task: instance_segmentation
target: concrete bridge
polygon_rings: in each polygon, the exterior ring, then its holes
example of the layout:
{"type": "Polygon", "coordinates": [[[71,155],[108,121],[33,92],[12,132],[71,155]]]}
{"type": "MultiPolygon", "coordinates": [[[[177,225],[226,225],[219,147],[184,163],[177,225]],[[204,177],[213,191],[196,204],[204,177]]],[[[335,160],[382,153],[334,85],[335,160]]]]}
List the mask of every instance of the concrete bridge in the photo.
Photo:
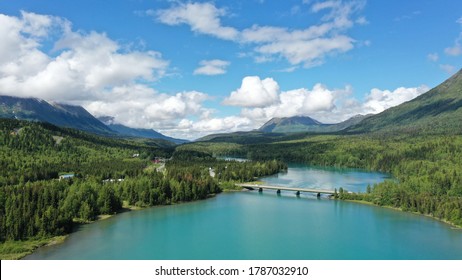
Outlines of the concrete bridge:
{"type": "Polygon", "coordinates": [[[299,196],[301,192],[314,193],[316,193],[319,198],[321,194],[335,195],[335,191],[333,190],[314,189],[304,188],[297,188],[278,186],[262,185],[243,183],[241,184],[235,184],[238,186],[245,188],[249,190],[253,190],[258,189],[259,193],[263,191],[263,189],[272,190],[276,190],[278,194],[283,190],[286,191],[293,191],[295,192],[297,196],[299,196]]]}

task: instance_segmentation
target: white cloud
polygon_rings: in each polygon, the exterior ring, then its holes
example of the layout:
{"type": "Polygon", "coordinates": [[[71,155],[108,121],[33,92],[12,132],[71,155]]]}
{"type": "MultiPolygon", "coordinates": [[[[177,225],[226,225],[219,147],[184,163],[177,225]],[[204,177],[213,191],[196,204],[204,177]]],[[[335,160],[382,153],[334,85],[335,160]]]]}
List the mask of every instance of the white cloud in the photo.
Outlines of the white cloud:
{"type": "MultiPolygon", "coordinates": [[[[202,103],[209,98],[203,93],[195,91],[183,92],[174,95],[164,94],[160,94],[151,88],[141,84],[116,87],[106,94],[113,98],[105,100],[87,101],[83,103],[86,109],[95,116],[113,116],[116,122],[130,127],[139,128],[149,128],[161,131],[165,131],[169,135],[176,130],[178,126],[185,126],[184,119],[191,117],[209,117],[209,109],[203,108],[202,103]]],[[[187,137],[189,140],[193,134],[187,137]]]]}
{"type": "Polygon", "coordinates": [[[265,122],[274,117],[289,117],[299,115],[307,115],[315,117],[326,112],[330,112],[335,109],[335,100],[340,96],[351,92],[351,87],[347,86],[347,88],[331,90],[321,84],[316,84],[311,90],[303,88],[285,91],[281,91],[277,82],[271,78],[261,79],[255,76],[248,76],[243,79],[241,87],[238,90],[231,92],[229,97],[225,99],[224,104],[242,107],[240,117],[247,119],[257,128],[265,122]]]}
{"type": "Polygon", "coordinates": [[[203,111],[201,104],[204,101],[208,98],[206,94],[200,92],[194,91],[189,92],[185,92],[179,93],[173,96],[167,95],[162,95],[157,98],[156,102],[152,104],[145,108],[144,113],[145,116],[158,120],[180,119],[189,116],[194,115],[198,115],[203,111]]]}
{"type": "Polygon", "coordinates": [[[458,56],[462,54],[462,48],[460,44],[459,40],[455,42],[454,46],[445,48],[445,50],[444,50],[447,55],[454,56],[458,56]]]}
{"type": "Polygon", "coordinates": [[[179,125],[174,128],[170,129],[168,132],[176,137],[186,139],[196,139],[203,136],[211,134],[222,133],[226,133],[238,131],[247,131],[251,130],[255,128],[255,123],[251,120],[247,118],[238,116],[228,116],[230,117],[218,118],[213,118],[202,120],[194,122],[190,120],[185,119],[180,121],[179,125]]]}
{"type": "Polygon", "coordinates": [[[223,104],[228,105],[246,107],[264,107],[274,103],[277,100],[279,91],[279,85],[271,78],[267,78],[263,80],[256,76],[248,76],[243,79],[242,83],[240,88],[230,94],[230,97],[226,98],[223,104]]]}
{"type": "Polygon", "coordinates": [[[5,54],[0,61],[0,93],[26,97],[30,96],[57,101],[80,101],[105,98],[105,90],[114,87],[134,83],[139,80],[152,81],[163,76],[168,62],[162,59],[159,53],[151,51],[143,52],[135,51],[122,53],[120,45],[103,34],[94,32],[88,34],[71,31],[69,22],[55,17],[23,12],[20,18],[0,15],[0,51],[5,54]],[[53,57],[42,50],[41,40],[52,40],[57,33],[60,38],[54,41],[53,57]]]}
{"type": "Polygon", "coordinates": [[[0,53],[0,92],[9,96],[32,97],[84,106],[91,113],[96,116],[108,115],[115,117],[115,122],[137,128],[149,128],[167,131],[175,129],[181,120],[191,117],[207,119],[212,110],[203,107],[202,104],[208,97],[205,93],[193,91],[177,93],[173,95],[159,93],[147,84],[164,76],[168,66],[168,61],[164,60],[159,52],[129,50],[104,34],[95,32],[73,32],[70,23],[62,18],[23,12],[20,17],[0,15],[0,53]],[[52,56],[43,50],[42,40],[53,46],[52,56]]]}
{"type": "MultiPolygon", "coordinates": [[[[312,11],[316,13],[326,10],[328,13],[323,18],[324,23],[310,26],[305,29],[300,29],[290,30],[286,28],[270,26],[259,26],[255,25],[250,28],[244,29],[241,33],[240,42],[257,45],[254,49],[257,53],[267,61],[274,57],[281,57],[287,60],[290,64],[295,65],[301,64],[305,67],[311,67],[319,65],[323,63],[326,56],[346,52],[353,49],[355,40],[343,33],[354,25],[350,17],[362,8],[361,1],[352,1],[348,3],[344,3],[340,1],[327,1],[315,3],[312,7],[312,11]]],[[[358,22],[365,23],[365,17],[358,22]]]]}
{"type": "Polygon", "coordinates": [[[241,115],[253,120],[260,124],[265,122],[274,117],[290,117],[300,115],[316,117],[319,114],[323,112],[331,112],[335,107],[334,101],[336,97],[341,91],[327,89],[323,84],[316,84],[311,90],[304,88],[280,92],[277,100],[271,104],[265,107],[255,108],[243,108],[241,115]]]}
{"type": "Polygon", "coordinates": [[[360,25],[365,25],[369,24],[369,21],[363,16],[361,17],[358,18],[358,20],[357,18],[355,22],[360,25]]]}
{"type": "Polygon", "coordinates": [[[346,52],[354,48],[355,40],[344,33],[355,24],[367,24],[366,17],[359,17],[355,20],[350,19],[364,7],[365,1],[355,0],[347,2],[334,0],[314,3],[311,9],[313,13],[325,13],[322,17],[320,24],[310,26],[304,29],[291,29],[274,26],[260,26],[256,25],[240,30],[222,25],[220,17],[227,15],[226,10],[217,8],[214,3],[198,3],[176,4],[172,8],[156,11],[148,11],[147,13],[163,23],[169,25],[188,24],[194,32],[210,35],[221,39],[233,41],[240,44],[251,45],[254,49],[256,63],[271,61],[277,58],[283,58],[293,65],[302,65],[306,67],[312,67],[323,63],[327,56],[346,52]]]}
{"type": "Polygon", "coordinates": [[[439,60],[439,56],[438,53],[431,53],[427,55],[427,59],[433,62],[437,62],[439,60]]]}
{"type": "Polygon", "coordinates": [[[148,15],[154,16],[161,22],[168,25],[173,25],[188,24],[194,32],[211,35],[222,39],[231,40],[235,39],[238,35],[238,31],[231,27],[226,27],[221,25],[220,17],[226,15],[226,11],[223,9],[218,9],[211,3],[181,3],[169,9],[154,11],[148,11],[148,15]]]}
{"type": "MultiPolygon", "coordinates": [[[[462,48],[461,44],[462,38],[462,31],[457,38],[456,38],[453,46],[445,48],[445,53],[450,56],[458,56],[462,54],[462,48]]],[[[462,26],[462,17],[455,22],[462,26]]]]}
{"type": "MultiPolygon", "coordinates": [[[[278,88],[277,98],[273,98],[272,102],[268,102],[263,106],[248,106],[254,102],[244,102],[245,93],[243,94],[235,105],[242,107],[239,117],[234,121],[239,121],[240,124],[245,123],[249,129],[256,129],[271,118],[276,117],[309,116],[325,123],[334,123],[343,121],[355,115],[360,114],[380,113],[384,110],[410,100],[429,90],[427,86],[414,87],[408,88],[401,87],[392,91],[388,90],[373,89],[367,94],[364,103],[350,97],[353,91],[352,87],[348,85],[343,88],[337,89],[330,89],[326,86],[322,84],[315,84],[312,89],[302,88],[284,91],[280,91],[277,82],[271,79],[272,86],[278,88]]],[[[250,78],[253,83],[258,84],[262,82],[259,77],[245,77],[243,81],[250,78]]],[[[224,103],[236,95],[236,91],[231,93],[224,103]]],[[[246,87],[241,86],[239,90],[246,87]]],[[[217,119],[214,123],[219,123],[217,119]]]]}
{"type": "Polygon", "coordinates": [[[323,10],[328,9],[330,9],[338,7],[341,3],[340,1],[334,0],[328,0],[330,1],[319,2],[315,3],[312,7],[311,10],[316,13],[323,10]]]}
{"type": "Polygon", "coordinates": [[[225,74],[226,72],[226,67],[230,65],[230,61],[218,60],[220,59],[215,59],[213,60],[203,60],[198,64],[202,65],[198,68],[194,70],[194,75],[218,75],[225,74]]]}
{"type": "MultiPolygon", "coordinates": [[[[234,91],[224,100],[223,104],[243,107],[239,115],[220,118],[213,116],[214,110],[204,107],[204,102],[210,98],[207,94],[195,91],[188,91],[171,94],[159,93],[148,84],[165,76],[169,63],[158,52],[131,50],[102,33],[94,32],[73,31],[70,22],[62,18],[23,12],[19,17],[0,15],[0,93],[9,95],[41,98],[52,101],[68,102],[83,106],[96,116],[109,115],[115,117],[115,121],[131,127],[155,129],[172,136],[192,139],[206,134],[251,129],[257,128],[272,117],[284,117],[298,115],[308,115],[322,121],[340,121],[359,112],[377,112],[405,101],[422,93],[422,88],[402,88],[391,91],[373,89],[363,104],[355,99],[344,99],[352,90],[348,86],[343,89],[331,89],[319,83],[310,88],[303,88],[281,91],[278,83],[273,78],[245,77],[240,87],[234,91]],[[48,46],[53,46],[53,51],[47,52],[48,46]]],[[[332,12],[325,7],[318,12],[327,12],[322,24],[298,30],[264,26],[254,26],[239,33],[240,43],[255,45],[254,52],[262,58],[270,60],[281,56],[293,64],[287,71],[297,67],[322,62],[323,57],[353,48],[354,40],[343,34],[343,30],[349,26],[348,19],[336,20],[328,17],[332,12]],[[292,49],[296,46],[302,50],[292,49]]],[[[202,61],[197,74],[225,72],[229,62],[218,60],[202,61]]],[[[215,27],[206,30],[197,27],[196,32],[212,35],[222,27],[218,17],[225,15],[225,10],[214,11],[210,6],[209,20],[215,18],[215,27]]]]}
{"type": "Polygon", "coordinates": [[[446,64],[440,64],[440,69],[441,69],[447,73],[450,74],[450,75],[455,73],[456,69],[456,67],[452,65],[446,64]]]}
{"type": "Polygon", "coordinates": [[[398,88],[393,91],[387,90],[381,90],[376,88],[372,89],[366,97],[366,102],[361,106],[363,107],[362,111],[365,113],[372,113],[374,114],[379,113],[391,107],[396,106],[412,99],[428,91],[429,89],[427,86],[423,85],[418,87],[412,88],[406,88],[402,87],[398,88]]]}
{"type": "Polygon", "coordinates": [[[311,40],[287,41],[279,41],[267,44],[256,48],[257,52],[267,55],[278,55],[283,57],[289,61],[293,65],[302,64],[306,67],[316,66],[323,63],[323,60],[326,55],[345,52],[353,48],[353,39],[342,35],[326,38],[318,38],[311,40]]]}

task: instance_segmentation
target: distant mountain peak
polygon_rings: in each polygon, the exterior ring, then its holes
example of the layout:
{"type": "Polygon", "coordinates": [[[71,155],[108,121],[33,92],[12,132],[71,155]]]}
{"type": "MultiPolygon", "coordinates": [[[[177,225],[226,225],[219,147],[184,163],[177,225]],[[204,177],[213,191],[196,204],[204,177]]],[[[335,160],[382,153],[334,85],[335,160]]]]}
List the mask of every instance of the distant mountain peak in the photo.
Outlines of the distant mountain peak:
{"type": "Polygon", "coordinates": [[[342,130],[354,124],[356,124],[365,118],[366,116],[361,115],[357,115],[343,122],[336,124],[326,124],[319,121],[308,116],[302,116],[298,115],[298,116],[278,118],[273,118],[267,122],[261,127],[257,130],[268,133],[270,132],[279,133],[287,133],[310,132],[333,132],[342,130]]]}
{"type": "Polygon", "coordinates": [[[161,139],[169,141],[178,144],[182,144],[188,142],[188,140],[180,139],[175,138],[164,135],[152,129],[132,128],[121,124],[116,122],[114,117],[110,116],[102,116],[97,118],[106,125],[112,130],[124,136],[144,138],[157,139],[161,139]]]}
{"type": "Polygon", "coordinates": [[[114,117],[108,116],[104,116],[97,119],[87,111],[83,107],[79,106],[54,102],[50,102],[37,98],[24,98],[0,95],[0,118],[11,118],[35,121],[47,122],[57,126],[68,127],[92,133],[100,134],[104,135],[137,137],[155,139],[160,139],[172,142],[178,144],[184,143],[189,141],[166,136],[152,129],[136,129],[127,127],[116,123],[114,117]]]}
{"type": "Polygon", "coordinates": [[[0,96],[0,117],[7,118],[12,118],[36,121],[47,122],[59,126],[68,127],[99,134],[111,134],[115,133],[94,117],[87,111],[83,107],[79,106],[63,104],[55,102],[48,102],[42,99],[36,98],[25,98],[9,96],[0,96]]]}
{"type": "Polygon", "coordinates": [[[261,127],[259,129],[260,131],[267,132],[280,132],[278,131],[274,131],[280,129],[284,127],[287,128],[290,126],[294,127],[297,126],[305,126],[303,127],[312,126],[320,126],[324,125],[320,122],[310,117],[306,116],[302,116],[298,115],[300,116],[287,117],[277,118],[273,118],[267,122],[261,127]]]}

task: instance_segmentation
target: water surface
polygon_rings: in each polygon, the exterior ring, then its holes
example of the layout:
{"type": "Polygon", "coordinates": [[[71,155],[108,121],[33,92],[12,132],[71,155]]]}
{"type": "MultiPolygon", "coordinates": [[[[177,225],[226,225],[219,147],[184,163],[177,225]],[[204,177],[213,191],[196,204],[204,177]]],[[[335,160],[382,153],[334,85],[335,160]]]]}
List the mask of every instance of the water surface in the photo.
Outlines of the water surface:
{"type": "MultiPolygon", "coordinates": [[[[170,206],[158,207],[121,214],[106,220],[83,226],[78,232],[71,234],[67,241],[60,245],[41,248],[26,258],[31,259],[340,259],[462,259],[462,232],[428,217],[362,204],[324,199],[317,199],[311,194],[302,194],[298,199],[293,193],[284,192],[279,197],[274,191],[225,193],[203,201],[170,206]]],[[[291,166],[286,174],[263,179],[268,183],[302,187],[337,188],[342,186],[350,190],[364,190],[367,185],[383,180],[387,175],[354,170],[346,170],[291,166]]]]}
{"type": "Polygon", "coordinates": [[[287,172],[283,172],[275,175],[262,178],[261,180],[270,185],[277,185],[291,187],[332,190],[342,188],[348,191],[355,192],[365,192],[368,185],[372,186],[385,180],[386,179],[392,179],[388,174],[377,172],[369,172],[364,170],[356,169],[325,167],[310,166],[299,164],[290,164],[287,172]]]}

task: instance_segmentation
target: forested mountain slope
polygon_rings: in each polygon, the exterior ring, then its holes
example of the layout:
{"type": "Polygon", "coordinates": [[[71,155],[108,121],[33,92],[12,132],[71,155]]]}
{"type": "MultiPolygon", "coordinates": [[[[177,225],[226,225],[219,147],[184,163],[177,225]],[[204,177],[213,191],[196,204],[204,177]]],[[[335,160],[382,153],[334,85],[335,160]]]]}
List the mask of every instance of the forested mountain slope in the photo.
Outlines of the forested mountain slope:
{"type": "Polygon", "coordinates": [[[87,111],[82,106],[75,106],[56,103],[50,103],[44,100],[33,98],[23,98],[0,95],[0,118],[5,118],[27,120],[46,122],[59,126],[73,128],[93,133],[106,135],[115,134],[115,132],[110,129],[87,111]]]}
{"type": "Polygon", "coordinates": [[[438,86],[412,100],[388,109],[381,113],[367,118],[358,124],[346,129],[351,133],[361,133],[378,131],[403,132],[413,132],[431,134],[458,134],[462,133],[462,69],[460,71],[438,86]]]}
{"type": "Polygon", "coordinates": [[[290,133],[311,132],[324,133],[341,131],[342,130],[358,123],[368,116],[362,115],[356,115],[344,121],[339,123],[329,124],[322,123],[314,119],[307,116],[300,116],[281,118],[274,118],[269,121],[259,128],[259,131],[270,133],[270,132],[277,133],[290,133]]]}

